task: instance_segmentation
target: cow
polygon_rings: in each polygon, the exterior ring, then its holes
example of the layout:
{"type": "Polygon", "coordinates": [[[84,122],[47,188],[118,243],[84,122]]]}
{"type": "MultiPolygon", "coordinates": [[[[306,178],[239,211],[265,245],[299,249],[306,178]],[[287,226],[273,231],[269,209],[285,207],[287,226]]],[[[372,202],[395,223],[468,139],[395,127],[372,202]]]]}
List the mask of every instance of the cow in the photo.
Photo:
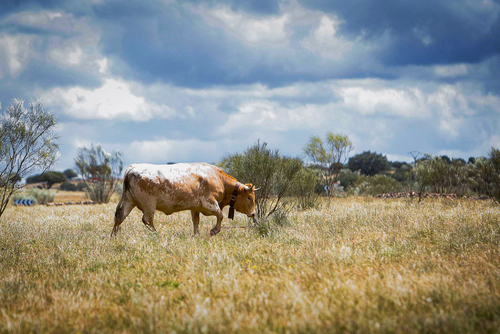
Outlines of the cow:
{"type": "Polygon", "coordinates": [[[235,210],[255,219],[255,190],[253,184],[243,184],[217,167],[206,163],[180,163],[168,165],[136,164],[130,165],[125,172],[123,192],[116,209],[113,229],[110,236],[115,236],[120,229],[120,225],[136,205],[143,213],[142,221],[149,230],[156,231],[153,220],[156,209],[168,215],[179,211],[190,210],[195,235],[199,234],[198,230],[200,213],[206,216],[217,216],[216,226],[210,230],[210,235],[214,236],[220,232],[223,217],[222,210],[225,206],[230,205],[229,218],[233,218],[235,210]]]}

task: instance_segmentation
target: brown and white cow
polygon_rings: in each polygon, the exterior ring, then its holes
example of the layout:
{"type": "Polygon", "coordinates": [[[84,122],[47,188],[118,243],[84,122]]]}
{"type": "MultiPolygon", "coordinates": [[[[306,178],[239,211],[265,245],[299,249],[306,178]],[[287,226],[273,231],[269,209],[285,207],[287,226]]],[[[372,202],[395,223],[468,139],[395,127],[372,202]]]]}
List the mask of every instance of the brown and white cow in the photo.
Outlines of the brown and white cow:
{"type": "Polygon", "coordinates": [[[190,210],[194,228],[194,234],[198,234],[199,217],[200,213],[206,216],[217,216],[217,223],[210,233],[214,237],[220,230],[223,217],[222,210],[226,205],[232,205],[235,210],[245,214],[249,217],[255,218],[255,196],[253,184],[241,184],[234,178],[230,176],[217,167],[206,163],[180,163],[168,165],[133,164],[125,171],[123,192],[115,213],[115,221],[111,236],[115,236],[120,229],[120,225],[134,207],[138,207],[143,213],[142,221],[149,230],[156,231],[153,220],[156,209],[168,215],[179,211],[190,210]]]}

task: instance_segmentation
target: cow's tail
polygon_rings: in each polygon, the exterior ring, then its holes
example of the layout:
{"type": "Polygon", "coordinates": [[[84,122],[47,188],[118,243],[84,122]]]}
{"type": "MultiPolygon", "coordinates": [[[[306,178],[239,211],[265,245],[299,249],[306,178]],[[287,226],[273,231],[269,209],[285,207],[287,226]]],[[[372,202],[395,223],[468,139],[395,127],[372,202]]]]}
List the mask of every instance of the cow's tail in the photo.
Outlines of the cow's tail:
{"type": "Polygon", "coordinates": [[[130,192],[130,171],[131,170],[127,169],[124,176],[123,188],[123,192],[122,196],[130,192]]]}

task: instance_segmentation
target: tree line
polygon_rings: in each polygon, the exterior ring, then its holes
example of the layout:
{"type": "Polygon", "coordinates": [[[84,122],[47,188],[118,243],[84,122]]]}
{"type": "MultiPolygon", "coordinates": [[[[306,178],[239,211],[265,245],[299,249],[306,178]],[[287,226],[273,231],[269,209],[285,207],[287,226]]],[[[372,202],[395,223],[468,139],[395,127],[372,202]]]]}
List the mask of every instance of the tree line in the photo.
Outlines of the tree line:
{"type": "MultiPolygon", "coordinates": [[[[286,220],[286,213],[292,205],[304,209],[315,206],[320,196],[373,195],[384,192],[400,191],[433,192],[442,193],[453,192],[459,195],[485,195],[500,203],[500,150],[491,147],[488,157],[470,158],[467,162],[462,159],[451,159],[447,156],[433,157],[426,154],[419,159],[416,153],[414,163],[388,161],[385,155],[368,151],[349,157],[355,146],[347,135],[328,132],[324,138],[314,136],[304,145],[302,157],[287,157],[280,154],[279,150],[270,148],[267,143],[258,141],[243,152],[226,155],[218,165],[231,175],[262,187],[256,196],[257,215],[262,219],[273,217],[279,221],[286,220]],[[292,196],[296,202],[290,205],[292,196]]],[[[80,148],[75,159],[75,170],[68,169],[63,172],[50,171],[58,156],[57,138],[53,131],[57,121],[54,115],[44,109],[41,100],[31,101],[26,109],[22,100],[13,100],[10,106],[5,109],[0,118],[0,217],[4,211],[13,193],[21,189],[21,181],[24,177],[28,183],[43,182],[50,188],[56,183],[60,183],[63,190],[84,190],[91,200],[106,204],[115,190],[120,188],[119,180],[123,169],[123,160],[119,151],[108,153],[99,145],[80,148]],[[82,182],[76,185],[66,181],[81,175],[82,182]],[[40,173],[32,175],[35,170],[40,173]]]]}

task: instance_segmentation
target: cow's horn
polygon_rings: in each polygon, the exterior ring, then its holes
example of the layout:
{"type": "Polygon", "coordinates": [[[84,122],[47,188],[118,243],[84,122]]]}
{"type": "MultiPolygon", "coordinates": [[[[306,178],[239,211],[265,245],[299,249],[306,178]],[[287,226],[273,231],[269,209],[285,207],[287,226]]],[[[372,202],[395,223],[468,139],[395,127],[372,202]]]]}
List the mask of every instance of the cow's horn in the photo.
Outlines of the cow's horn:
{"type": "Polygon", "coordinates": [[[261,189],[261,187],[257,188],[255,188],[254,191],[257,191],[261,189]]]}

